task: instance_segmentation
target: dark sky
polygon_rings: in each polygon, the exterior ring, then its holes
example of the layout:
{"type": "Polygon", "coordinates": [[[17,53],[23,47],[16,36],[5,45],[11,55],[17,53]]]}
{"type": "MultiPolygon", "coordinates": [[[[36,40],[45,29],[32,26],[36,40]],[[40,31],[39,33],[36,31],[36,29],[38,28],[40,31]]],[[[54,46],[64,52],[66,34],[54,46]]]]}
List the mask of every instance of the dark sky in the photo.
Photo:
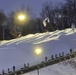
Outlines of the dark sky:
{"type": "Polygon", "coordinates": [[[42,4],[46,2],[46,1],[50,2],[49,1],[55,2],[53,3],[62,2],[63,4],[64,0],[0,0],[0,9],[3,9],[5,13],[10,13],[11,11],[20,9],[22,5],[28,6],[32,9],[34,14],[39,15],[40,11],[41,13],[42,4]]]}

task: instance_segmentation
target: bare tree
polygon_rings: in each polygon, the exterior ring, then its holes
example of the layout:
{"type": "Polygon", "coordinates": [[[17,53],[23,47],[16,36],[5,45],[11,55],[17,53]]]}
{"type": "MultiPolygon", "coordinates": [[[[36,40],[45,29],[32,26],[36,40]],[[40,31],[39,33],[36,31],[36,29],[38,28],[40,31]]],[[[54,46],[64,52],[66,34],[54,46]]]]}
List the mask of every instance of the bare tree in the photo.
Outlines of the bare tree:
{"type": "Polygon", "coordinates": [[[47,2],[43,4],[42,12],[40,13],[42,20],[43,20],[48,17],[50,21],[49,26],[48,24],[49,27],[49,31],[53,31],[54,29],[54,11],[52,10],[54,10],[51,2],[49,3],[47,2]]]}
{"type": "Polygon", "coordinates": [[[65,25],[64,24],[65,28],[71,27],[71,24],[76,22],[75,19],[76,21],[76,0],[66,0],[66,2],[62,7],[62,13],[64,17],[63,18],[64,23],[65,25]]]}

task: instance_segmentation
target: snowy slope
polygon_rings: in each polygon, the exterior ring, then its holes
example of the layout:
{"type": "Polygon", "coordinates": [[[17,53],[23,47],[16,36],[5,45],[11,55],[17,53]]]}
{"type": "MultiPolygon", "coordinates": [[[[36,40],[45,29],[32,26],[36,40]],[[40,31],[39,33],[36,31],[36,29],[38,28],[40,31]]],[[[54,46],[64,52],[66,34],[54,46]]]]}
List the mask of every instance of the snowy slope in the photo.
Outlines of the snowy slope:
{"type": "MultiPolygon", "coordinates": [[[[48,56],[50,58],[52,54],[55,55],[53,54],[58,54],[62,52],[63,51],[66,55],[69,51],[71,47],[74,51],[76,48],[76,29],[74,33],[73,33],[72,29],[65,29],[67,30],[63,30],[59,31],[57,30],[53,32],[39,33],[34,34],[30,34],[26,36],[15,39],[8,41],[10,40],[6,41],[1,41],[0,44],[0,70],[10,68],[12,68],[13,64],[14,65],[19,67],[20,64],[22,67],[25,62],[27,64],[29,61],[30,65],[36,64],[36,54],[34,53],[34,49],[38,47],[42,48],[43,51],[41,55],[40,54],[38,59],[40,63],[43,59],[44,61],[45,56],[48,56]]],[[[67,74],[68,72],[64,69],[67,68],[65,69],[71,68],[74,72],[74,68],[73,70],[69,65],[68,67],[61,65],[58,64],[54,65],[48,68],[53,70],[54,69],[56,70],[49,72],[51,73],[45,71],[47,73],[44,74],[43,74],[44,72],[42,70],[46,69],[45,68],[41,70],[41,71],[41,75],[45,75],[48,73],[48,75],[53,72],[55,72],[51,75],[64,75],[65,74],[61,72],[64,72],[60,70],[62,69],[57,66],[61,66],[62,68],[66,73],[65,75],[70,75],[72,74],[67,74]],[[58,69],[54,67],[58,67],[60,69],[58,69]]],[[[30,75],[29,73],[26,75],[30,75]]],[[[37,74],[32,74],[35,75],[37,74]]],[[[70,70],[69,71],[70,73],[70,70]]]]}

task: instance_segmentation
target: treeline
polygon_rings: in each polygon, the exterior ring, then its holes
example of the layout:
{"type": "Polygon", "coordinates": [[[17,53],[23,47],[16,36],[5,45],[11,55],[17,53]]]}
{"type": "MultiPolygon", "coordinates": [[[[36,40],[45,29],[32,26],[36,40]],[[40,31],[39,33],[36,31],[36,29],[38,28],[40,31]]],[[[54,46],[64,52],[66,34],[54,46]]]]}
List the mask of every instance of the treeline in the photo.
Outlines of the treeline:
{"type": "Polygon", "coordinates": [[[39,17],[38,18],[34,16],[30,9],[28,8],[24,9],[26,8],[23,8],[17,11],[14,11],[7,15],[2,11],[4,10],[0,10],[0,40],[5,40],[5,39],[9,40],[7,39],[17,38],[19,35],[20,34],[23,36],[29,34],[39,33],[40,31],[40,33],[44,32],[44,29],[43,20],[48,17],[50,20],[49,24],[47,25],[48,31],[54,31],[58,29],[60,30],[68,28],[72,27],[71,26],[71,25],[76,23],[76,0],[66,0],[65,4],[58,4],[61,6],[53,6],[52,2],[47,2],[43,4],[42,10],[39,17]],[[28,19],[24,22],[23,23],[19,22],[16,18],[17,18],[17,14],[21,11],[24,13],[28,13],[27,16],[28,14],[28,19]]]}

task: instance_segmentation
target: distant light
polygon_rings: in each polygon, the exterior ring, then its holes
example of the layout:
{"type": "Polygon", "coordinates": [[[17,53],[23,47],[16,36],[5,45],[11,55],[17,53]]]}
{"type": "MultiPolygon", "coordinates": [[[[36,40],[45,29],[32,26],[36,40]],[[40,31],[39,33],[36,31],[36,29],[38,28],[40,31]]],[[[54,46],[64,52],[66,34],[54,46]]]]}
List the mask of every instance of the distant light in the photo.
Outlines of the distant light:
{"type": "Polygon", "coordinates": [[[25,15],[22,14],[18,16],[18,19],[22,21],[25,20],[26,16],[25,18],[25,15]]]}
{"type": "Polygon", "coordinates": [[[35,51],[37,55],[41,54],[42,50],[41,48],[37,48],[35,51]]]}
{"type": "Polygon", "coordinates": [[[58,17],[59,18],[63,17],[59,14],[58,17]]]}

